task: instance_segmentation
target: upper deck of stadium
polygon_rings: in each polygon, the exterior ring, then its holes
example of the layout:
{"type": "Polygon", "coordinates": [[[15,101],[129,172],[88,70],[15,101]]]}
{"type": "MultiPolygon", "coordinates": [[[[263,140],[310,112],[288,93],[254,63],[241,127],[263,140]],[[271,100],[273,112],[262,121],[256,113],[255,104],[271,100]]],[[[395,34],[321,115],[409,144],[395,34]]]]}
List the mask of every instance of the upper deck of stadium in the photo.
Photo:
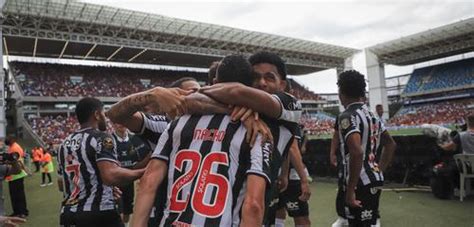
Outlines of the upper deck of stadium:
{"type": "Polygon", "coordinates": [[[474,17],[428,30],[375,45],[367,49],[377,55],[379,62],[382,63],[398,65],[409,65],[427,61],[469,52],[474,51],[474,17]]]}
{"type": "Polygon", "coordinates": [[[287,61],[289,73],[293,75],[305,74],[331,68],[343,69],[345,59],[349,58],[360,50],[276,35],[211,24],[203,23],[112,7],[72,1],[40,0],[7,0],[3,8],[3,28],[4,54],[11,55],[96,60],[153,64],[207,68],[212,61],[218,60],[226,55],[234,53],[250,54],[260,50],[265,50],[278,53],[287,61]]]}

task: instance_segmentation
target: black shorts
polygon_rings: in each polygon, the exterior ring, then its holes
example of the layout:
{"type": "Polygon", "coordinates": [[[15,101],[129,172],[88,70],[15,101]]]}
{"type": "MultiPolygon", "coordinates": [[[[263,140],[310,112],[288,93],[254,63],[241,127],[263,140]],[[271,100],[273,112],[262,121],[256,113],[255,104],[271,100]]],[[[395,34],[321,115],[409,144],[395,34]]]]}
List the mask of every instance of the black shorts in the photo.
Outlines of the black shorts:
{"type": "Polygon", "coordinates": [[[345,202],[345,191],[343,191],[341,195],[336,198],[339,200],[338,204],[344,204],[344,210],[345,216],[349,222],[349,226],[354,227],[371,227],[371,225],[375,225],[377,220],[379,217],[378,209],[379,207],[379,202],[381,191],[380,189],[367,186],[358,186],[356,190],[356,199],[362,202],[362,208],[357,208],[349,207],[345,202]]]}
{"type": "Polygon", "coordinates": [[[129,215],[133,213],[134,193],[134,183],[131,183],[131,184],[124,186],[120,187],[120,189],[122,192],[121,198],[119,202],[119,213],[127,215],[129,215]]]}
{"type": "Polygon", "coordinates": [[[94,226],[107,227],[122,227],[124,226],[120,217],[119,213],[115,210],[110,210],[106,211],[100,211],[74,212],[66,211],[60,214],[60,227],[90,227],[94,226]]]}
{"type": "Polygon", "coordinates": [[[284,208],[287,210],[289,216],[294,218],[295,217],[303,217],[309,215],[309,209],[308,202],[299,200],[299,196],[302,194],[301,187],[301,180],[289,180],[287,189],[281,193],[280,192],[278,207],[279,209],[284,208]]]}

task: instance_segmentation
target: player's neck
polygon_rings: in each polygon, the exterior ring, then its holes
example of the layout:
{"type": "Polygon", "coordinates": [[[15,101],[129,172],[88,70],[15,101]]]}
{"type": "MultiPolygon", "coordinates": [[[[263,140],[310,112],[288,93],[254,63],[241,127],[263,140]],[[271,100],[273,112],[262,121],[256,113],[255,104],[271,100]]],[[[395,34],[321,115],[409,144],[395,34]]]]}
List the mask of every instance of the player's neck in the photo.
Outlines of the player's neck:
{"type": "Polygon", "coordinates": [[[87,128],[91,128],[98,129],[98,125],[97,123],[87,122],[88,123],[81,124],[80,128],[81,130],[87,128]]]}

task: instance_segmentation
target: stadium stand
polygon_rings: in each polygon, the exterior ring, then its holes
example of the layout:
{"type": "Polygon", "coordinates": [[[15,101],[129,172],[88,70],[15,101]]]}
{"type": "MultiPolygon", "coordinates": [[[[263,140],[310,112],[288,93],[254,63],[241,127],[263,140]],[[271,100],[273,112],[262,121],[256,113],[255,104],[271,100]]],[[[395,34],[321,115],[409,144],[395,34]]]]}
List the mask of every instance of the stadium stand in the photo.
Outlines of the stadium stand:
{"type": "Polygon", "coordinates": [[[334,132],[334,128],[335,118],[323,112],[318,112],[315,114],[305,114],[301,119],[300,125],[301,124],[303,124],[305,130],[308,135],[320,136],[325,135],[329,135],[333,133],[334,132]]]}
{"type": "MultiPolygon", "coordinates": [[[[21,89],[24,96],[50,97],[78,97],[83,96],[106,97],[121,97],[156,86],[167,86],[173,81],[184,76],[191,76],[203,83],[206,79],[206,74],[197,72],[127,68],[96,66],[85,66],[45,63],[16,62],[10,62],[10,66],[16,81],[21,89]]],[[[46,144],[58,145],[68,134],[79,128],[75,118],[62,113],[51,114],[41,113],[25,117],[36,135],[46,144]]],[[[332,133],[334,119],[328,115],[319,114],[303,119],[302,123],[312,135],[332,133]]],[[[320,97],[295,81],[290,79],[292,89],[291,93],[301,100],[319,100],[320,97]]]]}
{"type": "Polygon", "coordinates": [[[463,60],[417,69],[415,69],[405,89],[405,94],[421,93],[432,92],[449,89],[450,90],[459,89],[468,86],[472,86],[474,83],[474,58],[463,60]]]}
{"type": "MultiPolygon", "coordinates": [[[[80,126],[75,116],[69,116],[61,114],[51,115],[52,114],[47,114],[39,117],[37,116],[32,116],[28,117],[27,121],[32,126],[33,132],[41,138],[45,144],[50,144],[55,146],[60,145],[61,142],[69,135],[80,128],[80,126]]],[[[111,121],[107,121],[107,131],[112,134],[112,126],[110,122],[111,121]]]]}
{"type": "Polygon", "coordinates": [[[465,100],[445,101],[434,103],[429,103],[406,106],[401,109],[393,118],[389,120],[389,125],[394,126],[412,126],[424,124],[435,124],[444,125],[463,124],[464,120],[463,118],[467,115],[474,104],[474,99],[463,99],[465,100]]]}
{"type": "Polygon", "coordinates": [[[156,86],[166,86],[176,79],[186,76],[194,77],[199,81],[206,81],[206,73],[186,71],[158,70],[127,68],[123,68],[96,66],[76,66],[56,64],[38,63],[11,62],[16,80],[19,84],[25,96],[50,96],[55,97],[64,96],[68,97],[81,96],[110,97],[123,97],[136,92],[142,91],[148,88],[156,86]]]}

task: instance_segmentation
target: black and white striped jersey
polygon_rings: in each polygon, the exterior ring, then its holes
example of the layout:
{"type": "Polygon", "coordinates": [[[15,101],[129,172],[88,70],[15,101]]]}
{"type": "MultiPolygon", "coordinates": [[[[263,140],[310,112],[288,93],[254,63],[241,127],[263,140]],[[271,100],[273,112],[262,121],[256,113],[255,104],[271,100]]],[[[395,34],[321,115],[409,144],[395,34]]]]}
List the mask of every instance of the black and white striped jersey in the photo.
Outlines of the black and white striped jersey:
{"type": "Polygon", "coordinates": [[[103,184],[97,164],[97,162],[104,161],[116,162],[119,165],[115,151],[115,143],[112,136],[92,128],[84,128],[68,136],[60,146],[58,154],[58,174],[63,180],[63,199],[61,212],[67,211],[71,212],[94,211],[103,211],[115,209],[115,203],[112,188],[103,184]]]}
{"type": "Polygon", "coordinates": [[[383,185],[384,178],[382,172],[380,172],[376,160],[376,153],[380,145],[382,134],[385,130],[383,123],[372,113],[364,103],[351,103],[346,109],[338,118],[338,125],[337,123],[340,141],[340,150],[342,158],[344,185],[347,185],[350,171],[349,164],[350,157],[348,147],[346,141],[349,136],[353,133],[359,133],[361,137],[361,145],[363,152],[363,164],[360,176],[360,183],[363,185],[369,185],[375,187],[383,185]]]}
{"type": "Polygon", "coordinates": [[[262,143],[260,135],[257,140],[256,145],[251,148],[245,140],[246,128],[239,122],[231,122],[228,115],[185,115],[177,120],[173,121],[165,133],[161,137],[152,157],[166,161],[168,165],[168,199],[161,226],[239,226],[241,210],[246,191],[246,180],[247,174],[255,174],[262,177],[269,183],[270,159],[273,145],[269,142],[262,143]]]}
{"type": "Polygon", "coordinates": [[[166,116],[160,115],[153,115],[145,113],[141,113],[143,117],[143,124],[140,131],[138,132],[134,132],[136,136],[138,136],[142,139],[148,143],[153,151],[161,135],[165,130],[166,129],[169,122],[166,116]]]}

